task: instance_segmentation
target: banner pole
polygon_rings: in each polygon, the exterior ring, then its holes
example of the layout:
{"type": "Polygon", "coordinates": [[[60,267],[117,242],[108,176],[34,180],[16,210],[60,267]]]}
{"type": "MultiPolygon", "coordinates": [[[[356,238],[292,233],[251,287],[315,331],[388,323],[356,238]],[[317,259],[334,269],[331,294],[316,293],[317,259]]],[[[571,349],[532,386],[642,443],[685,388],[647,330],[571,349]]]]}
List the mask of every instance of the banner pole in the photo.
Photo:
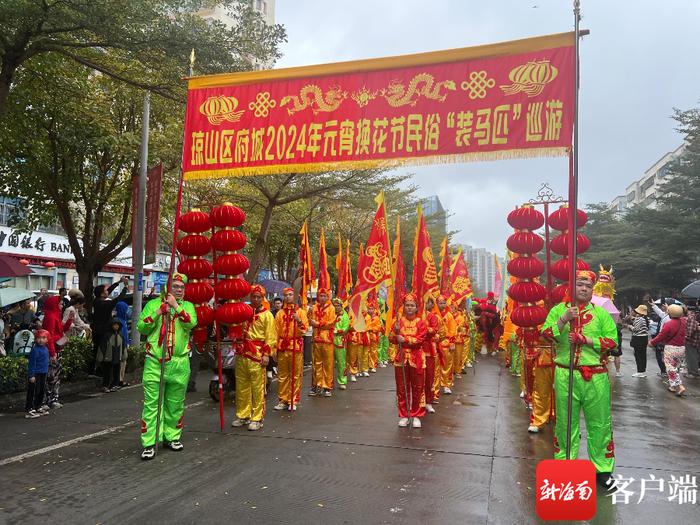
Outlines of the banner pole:
{"type": "MultiPolygon", "coordinates": [[[[579,85],[580,67],[579,63],[580,41],[580,0],[574,0],[574,17],[575,27],[574,36],[575,40],[574,91],[573,149],[570,156],[569,183],[569,257],[570,265],[569,292],[572,306],[577,306],[576,291],[577,253],[577,221],[578,173],[578,123],[579,101],[579,85]]],[[[567,402],[566,453],[566,460],[571,459],[572,415],[573,393],[574,361],[576,353],[577,344],[570,344],[567,402]]],[[[574,326],[572,321],[572,330],[574,326]]]]}

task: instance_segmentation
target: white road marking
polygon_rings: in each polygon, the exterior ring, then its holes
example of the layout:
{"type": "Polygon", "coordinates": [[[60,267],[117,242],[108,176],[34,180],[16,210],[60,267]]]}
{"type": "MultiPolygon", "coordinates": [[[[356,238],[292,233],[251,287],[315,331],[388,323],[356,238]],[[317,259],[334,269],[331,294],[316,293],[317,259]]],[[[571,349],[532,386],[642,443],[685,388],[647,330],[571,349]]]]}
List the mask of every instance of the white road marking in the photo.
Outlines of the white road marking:
{"type": "MultiPolygon", "coordinates": [[[[20,461],[39,455],[70,446],[74,444],[107,434],[115,432],[136,424],[136,420],[112,427],[96,432],[78,437],[59,443],[28,452],[12,457],[0,460],[0,466],[2,466],[20,461]]],[[[190,408],[204,404],[204,400],[186,405],[185,408],[190,408]]]]}

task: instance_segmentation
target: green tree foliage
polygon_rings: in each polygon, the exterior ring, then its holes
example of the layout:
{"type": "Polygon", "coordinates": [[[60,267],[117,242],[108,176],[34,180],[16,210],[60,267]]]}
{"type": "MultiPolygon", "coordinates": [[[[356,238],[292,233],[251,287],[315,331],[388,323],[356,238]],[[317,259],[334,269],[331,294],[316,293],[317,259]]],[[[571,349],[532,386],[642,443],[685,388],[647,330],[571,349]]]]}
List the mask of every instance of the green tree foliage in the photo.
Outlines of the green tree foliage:
{"type": "Polygon", "coordinates": [[[592,245],[585,257],[592,265],[614,265],[617,292],[630,304],[640,301],[648,292],[654,297],[677,295],[684,286],[698,277],[700,236],[700,110],[694,109],[687,111],[676,111],[674,117],[679,124],[679,131],[686,135],[686,147],[683,156],[670,166],[659,191],[659,196],[656,209],[636,207],[623,214],[616,214],[603,203],[588,206],[589,221],[583,230],[591,239],[592,245]]]}

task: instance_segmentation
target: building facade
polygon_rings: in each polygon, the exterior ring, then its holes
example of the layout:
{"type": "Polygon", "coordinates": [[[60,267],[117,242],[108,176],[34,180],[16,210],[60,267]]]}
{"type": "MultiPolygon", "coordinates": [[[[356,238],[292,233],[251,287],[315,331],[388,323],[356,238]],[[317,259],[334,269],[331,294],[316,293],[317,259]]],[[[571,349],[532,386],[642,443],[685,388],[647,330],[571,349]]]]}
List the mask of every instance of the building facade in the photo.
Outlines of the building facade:
{"type": "MultiPolygon", "coordinates": [[[[469,273],[473,286],[477,287],[483,295],[495,289],[496,274],[497,270],[495,260],[495,255],[483,248],[475,248],[469,245],[461,245],[468,267],[469,273]]],[[[503,259],[499,257],[499,261],[501,268],[505,268],[503,259]]]]}
{"type": "Polygon", "coordinates": [[[683,144],[673,151],[667,153],[658,160],[649,168],[645,172],[641,178],[627,186],[625,195],[618,196],[610,203],[610,208],[617,212],[623,213],[628,209],[635,206],[640,206],[652,209],[656,208],[659,194],[659,188],[666,181],[670,171],[673,166],[678,164],[681,160],[685,150],[685,144],[683,144]]]}

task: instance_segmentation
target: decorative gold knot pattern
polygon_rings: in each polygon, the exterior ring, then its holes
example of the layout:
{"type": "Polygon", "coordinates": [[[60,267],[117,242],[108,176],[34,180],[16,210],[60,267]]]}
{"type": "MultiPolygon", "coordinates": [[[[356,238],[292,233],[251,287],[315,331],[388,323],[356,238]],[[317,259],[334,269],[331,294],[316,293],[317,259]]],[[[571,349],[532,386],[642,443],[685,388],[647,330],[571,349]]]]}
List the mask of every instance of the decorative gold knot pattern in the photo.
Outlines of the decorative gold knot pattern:
{"type": "Polygon", "coordinates": [[[276,105],[276,101],[271,98],[270,92],[261,92],[256,95],[256,100],[249,103],[249,109],[254,111],[254,117],[267,117],[269,114],[269,110],[274,108],[276,105]]]}
{"type": "Polygon", "coordinates": [[[468,97],[473,100],[478,98],[483,99],[486,97],[488,89],[495,87],[495,80],[492,78],[488,78],[487,72],[483,70],[479,71],[474,71],[469,74],[469,82],[464,81],[460,84],[462,91],[469,91],[468,97]]]}

